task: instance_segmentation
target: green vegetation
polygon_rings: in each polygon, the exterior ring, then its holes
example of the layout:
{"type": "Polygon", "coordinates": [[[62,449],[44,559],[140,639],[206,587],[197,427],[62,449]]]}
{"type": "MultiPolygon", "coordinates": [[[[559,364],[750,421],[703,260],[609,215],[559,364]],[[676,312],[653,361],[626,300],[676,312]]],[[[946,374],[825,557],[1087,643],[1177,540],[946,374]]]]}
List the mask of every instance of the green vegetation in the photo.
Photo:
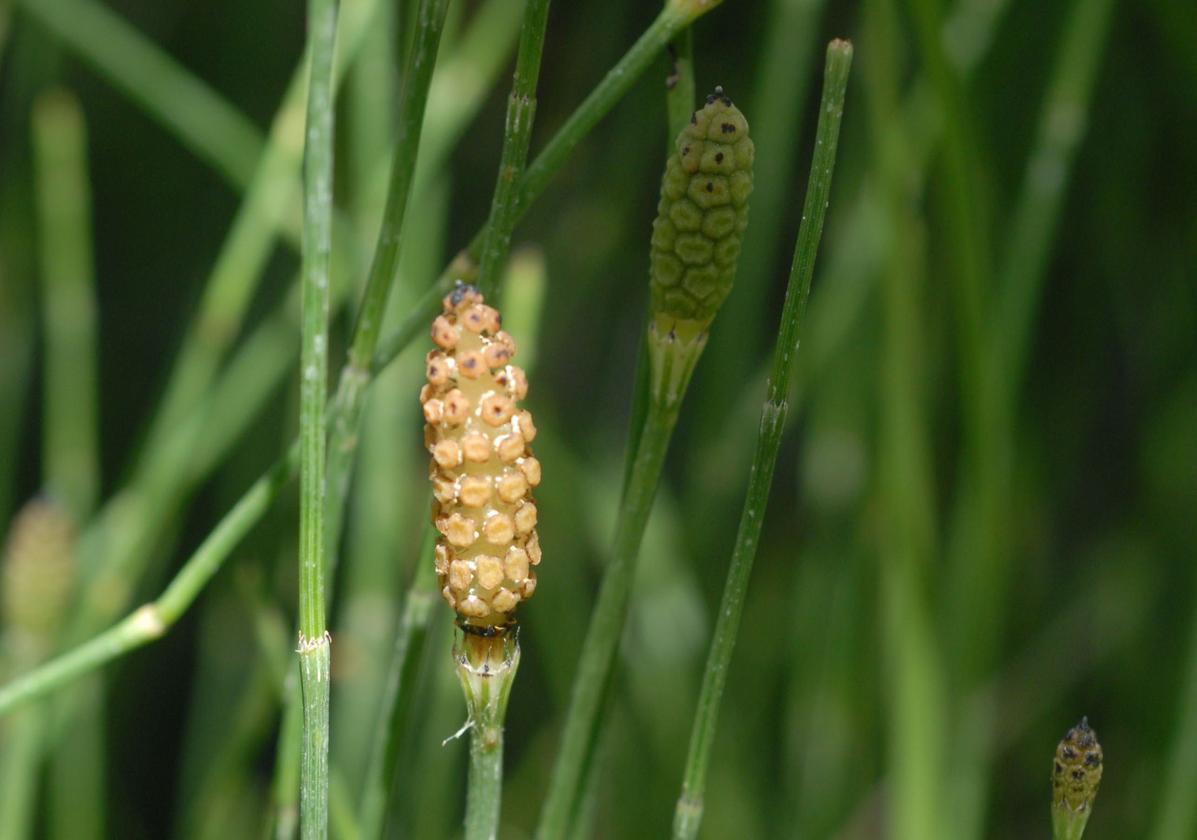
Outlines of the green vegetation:
{"type": "Polygon", "coordinates": [[[0,838],[430,838],[830,838],[1136,837],[1189,840],[1197,829],[1197,582],[1192,567],[1197,489],[1197,132],[1191,1],[686,0],[550,3],[546,0],[309,0],[304,10],[231,3],[10,0],[0,10],[0,838]],[[543,480],[535,494],[544,564],[515,636],[496,644],[456,631],[438,590],[418,395],[439,302],[458,280],[477,284],[501,310],[526,368],[543,480]],[[669,212],[704,184],[729,178],[728,226],[669,212]],[[721,89],[708,103],[737,128],[735,144],[702,133],[702,94],[721,89]],[[1051,815],[1044,809],[1047,752],[1083,712],[1055,753],[1051,815]]]}

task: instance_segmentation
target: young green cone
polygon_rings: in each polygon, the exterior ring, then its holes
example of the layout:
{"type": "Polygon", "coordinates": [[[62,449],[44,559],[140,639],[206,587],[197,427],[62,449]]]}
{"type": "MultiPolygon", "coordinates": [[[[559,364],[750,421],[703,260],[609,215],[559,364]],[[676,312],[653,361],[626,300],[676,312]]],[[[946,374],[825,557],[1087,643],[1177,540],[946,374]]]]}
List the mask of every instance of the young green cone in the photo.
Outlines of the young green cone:
{"type": "Polygon", "coordinates": [[[745,117],[718,86],[676,139],[675,151],[667,160],[651,242],[649,351],[652,362],[652,391],[654,399],[669,406],[679,401],[705,343],[711,322],[732,288],[748,212],[748,199],[752,189],[753,145],[745,117]]]}
{"type": "Polygon", "coordinates": [[[1052,815],[1054,840],[1080,840],[1091,812],[1103,771],[1103,752],[1095,734],[1085,717],[1078,724],[1069,730],[1057,747],[1052,773],[1052,815]]]}

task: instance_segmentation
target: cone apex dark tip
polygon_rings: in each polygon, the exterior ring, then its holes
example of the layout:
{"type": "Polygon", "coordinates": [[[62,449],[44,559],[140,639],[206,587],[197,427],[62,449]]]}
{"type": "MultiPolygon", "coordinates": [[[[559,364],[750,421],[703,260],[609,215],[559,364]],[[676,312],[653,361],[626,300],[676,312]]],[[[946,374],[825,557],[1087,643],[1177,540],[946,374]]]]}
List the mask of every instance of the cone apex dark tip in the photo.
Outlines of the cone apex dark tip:
{"type": "Polygon", "coordinates": [[[449,298],[452,305],[457,305],[469,293],[479,294],[477,287],[471,284],[462,281],[458,281],[450,293],[449,298]]]}

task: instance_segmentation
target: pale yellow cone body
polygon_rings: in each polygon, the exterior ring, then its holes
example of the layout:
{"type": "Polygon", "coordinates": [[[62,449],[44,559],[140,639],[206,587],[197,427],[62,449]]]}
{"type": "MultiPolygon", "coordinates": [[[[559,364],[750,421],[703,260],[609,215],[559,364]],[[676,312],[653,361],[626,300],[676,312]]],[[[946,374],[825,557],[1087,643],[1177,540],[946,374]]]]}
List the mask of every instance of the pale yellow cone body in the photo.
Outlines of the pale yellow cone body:
{"type": "Polygon", "coordinates": [[[431,455],[430,472],[434,492],[433,519],[439,533],[435,563],[443,597],[467,625],[479,627],[501,626],[510,622],[518,604],[532,595],[536,586],[535,568],[541,559],[532,489],[540,483],[540,465],[528,447],[537,432],[529,412],[518,408],[528,389],[524,372],[511,362],[516,350],[513,339],[502,330],[499,315],[473,287],[461,286],[444,299],[443,312],[433,324],[432,337],[438,347],[427,355],[427,383],[420,396],[426,423],[424,440],[431,455]]]}

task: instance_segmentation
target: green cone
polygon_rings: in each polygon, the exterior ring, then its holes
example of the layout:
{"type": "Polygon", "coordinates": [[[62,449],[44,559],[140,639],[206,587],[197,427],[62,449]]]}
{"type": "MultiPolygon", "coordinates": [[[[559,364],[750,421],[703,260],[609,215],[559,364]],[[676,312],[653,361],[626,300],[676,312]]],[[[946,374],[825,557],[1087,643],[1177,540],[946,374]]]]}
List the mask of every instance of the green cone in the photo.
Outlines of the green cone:
{"type": "Polygon", "coordinates": [[[754,149],[745,118],[718,87],[677,138],[675,152],[668,158],[651,244],[651,269],[652,311],[659,326],[668,327],[670,321],[692,322],[697,330],[704,331],[731,290],[748,213],[748,200],[752,187],[752,169],[754,149]]]}
{"type": "Polygon", "coordinates": [[[705,344],[707,330],[732,287],[748,214],[748,199],[753,186],[752,171],[754,149],[745,117],[718,86],[680,134],[667,162],[651,242],[651,316],[648,343],[653,364],[653,390],[656,397],[667,402],[679,399],[705,344]]]}

